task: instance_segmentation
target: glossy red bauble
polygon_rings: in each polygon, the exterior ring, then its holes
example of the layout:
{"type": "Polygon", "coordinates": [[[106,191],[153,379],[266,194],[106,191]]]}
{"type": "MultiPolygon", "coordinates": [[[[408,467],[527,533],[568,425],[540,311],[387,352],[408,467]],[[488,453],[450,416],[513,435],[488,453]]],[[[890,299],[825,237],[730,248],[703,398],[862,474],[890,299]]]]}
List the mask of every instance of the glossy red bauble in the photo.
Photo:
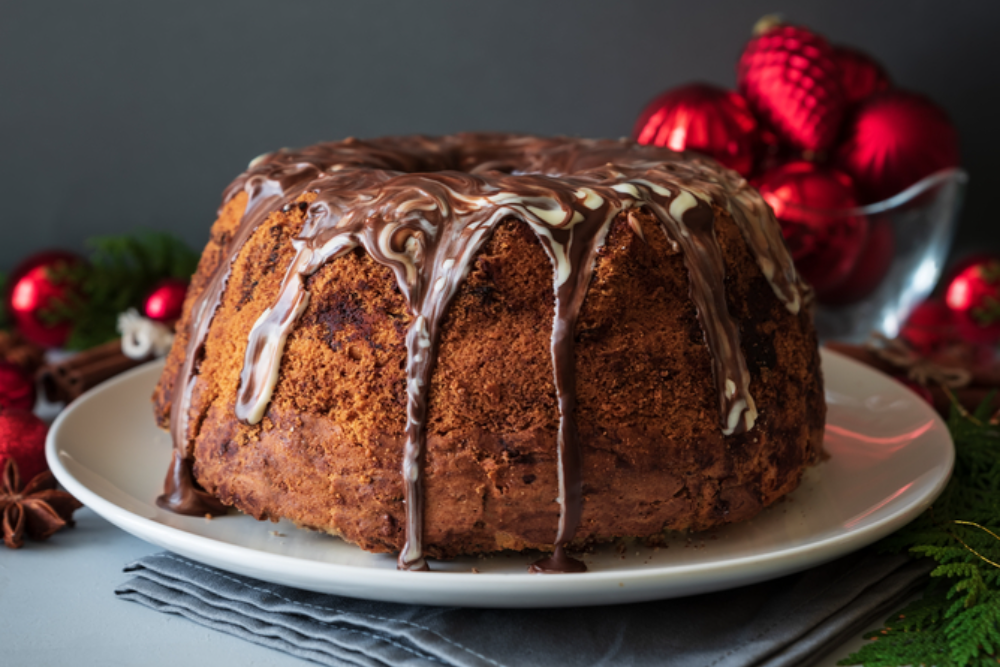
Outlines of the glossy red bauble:
{"type": "Polygon", "coordinates": [[[888,75],[879,63],[863,52],[845,46],[834,46],[834,58],[840,74],[841,88],[847,104],[853,104],[861,101],[877,93],[887,90],[891,85],[888,75]]]}
{"type": "Polygon", "coordinates": [[[803,278],[813,286],[819,299],[845,280],[855,268],[867,240],[868,225],[865,217],[842,213],[842,209],[849,209],[856,206],[850,178],[841,173],[809,162],[799,161],[787,164],[766,173],[755,183],[764,198],[772,208],[781,226],[783,235],[798,269],[803,278]]]}
{"type": "Polygon", "coordinates": [[[6,299],[8,310],[17,330],[29,341],[44,347],[59,347],[65,343],[70,333],[71,325],[67,323],[52,324],[46,321],[45,313],[66,302],[75,287],[67,281],[58,277],[61,272],[85,261],[76,254],[55,250],[35,254],[18,265],[11,274],[6,299]]]}
{"type": "Polygon", "coordinates": [[[945,293],[945,302],[954,315],[959,333],[965,340],[976,343],[993,344],[1000,341],[1000,259],[990,258],[969,265],[954,276],[948,284],[945,293]]]}
{"type": "Polygon", "coordinates": [[[853,177],[863,204],[881,201],[901,192],[930,174],[959,164],[959,150],[957,133],[944,111],[925,97],[911,92],[892,90],[871,97],[860,103],[847,120],[843,142],[837,150],[836,164],[853,177]]]}
{"type": "Polygon", "coordinates": [[[29,411],[0,407],[0,471],[5,466],[8,458],[13,457],[17,462],[21,478],[28,481],[48,469],[45,457],[44,447],[48,426],[29,411]]]}
{"type": "Polygon", "coordinates": [[[958,275],[970,267],[990,262],[994,260],[1000,260],[1000,254],[988,252],[982,252],[974,252],[962,255],[957,261],[950,263],[942,273],[940,284],[946,286],[950,284],[958,275]]]}
{"type": "Polygon", "coordinates": [[[146,297],[143,306],[143,314],[150,319],[161,322],[173,322],[180,318],[189,282],[180,279],[168,278],[158,282],[146,297]]]}
{"type": "Polygon", "coordinates": [[[5,361],[0,361],[0,407],[27,410],[33,410],[36,399],[36,388],[34,379],[19,366],[5,361]]]}
{"type": "Polygon", "coordinates": [[[895,251],[895,235],[889,218],[875,216],[868,219],[868,236],[860,255],[854,268],[846,278],[822,296],[822,302],[829,305],[838,306],[847,305],[858,302],[870,295],[883,280],[891,266],[895,251]]]}
{"type": "Polygon", "coordinates": [[[956,320],[952,311],[944,302],[933,299],[929,299],[916,306],[900,329],[899,336],[921,355],[925,356],[930,355],[957,339],[956,320]]]}
{"type": "Polygon", "coordinates": [[[690,150],[708,155],[725,166],[747,176],[752,169],[758,124],[742,96],[737,93],[704,83],[693,83],[665,92],[648,104],[642,112],[633,130],[633,136],[639,144],[667,147],[676,151],[690,150]]]}
{"type": "Polygon", "coordinates": [[[786,25],[778,25],[753,38],[744,49],[738,65],[738,88],[759,118],[785,141],[800,149],[816,152],[830,148],[836,139],[846,106],[833,49],[824,38],[804,28],[786,25]]]}

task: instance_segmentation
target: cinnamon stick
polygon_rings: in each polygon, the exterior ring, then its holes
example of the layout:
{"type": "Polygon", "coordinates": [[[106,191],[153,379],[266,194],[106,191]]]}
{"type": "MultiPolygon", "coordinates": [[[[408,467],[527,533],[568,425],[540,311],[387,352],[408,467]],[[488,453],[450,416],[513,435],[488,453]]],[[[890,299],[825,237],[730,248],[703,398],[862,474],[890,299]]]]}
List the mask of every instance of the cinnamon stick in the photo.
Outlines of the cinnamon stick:
{"type": "Polygon", "coordinates": [[[30,342],[14,331],[0,331],[0,359],[15,364],[28,373],[35,373],[42,364],[44,355],[44,351],[41,347],[30,342]]]}
{"type": "Polygon", "coordinates": [[[122,353],[120,339],[78,353],[62,361],[44,365],[38,372],[37,377],[48,400],[52,402],[70,402],[92,387],[114,376],[148,361],[150,358],[137,360],[128,357],[122,353]]]}

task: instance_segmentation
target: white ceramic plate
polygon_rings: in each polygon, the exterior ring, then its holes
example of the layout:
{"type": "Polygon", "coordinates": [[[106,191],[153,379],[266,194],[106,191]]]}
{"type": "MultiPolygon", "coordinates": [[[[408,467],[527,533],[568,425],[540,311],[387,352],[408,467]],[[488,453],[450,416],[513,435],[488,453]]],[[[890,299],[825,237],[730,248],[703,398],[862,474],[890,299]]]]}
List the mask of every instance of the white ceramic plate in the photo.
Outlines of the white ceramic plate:
{"type": "Polygon", "coordinates": [[[289,523],[260,522],[240,513],[210,520],[176,515],[155,507],[172,453],[169,438],[155,426],[149,398],[163,365],[147,364],[99,386],[72,404],[55,422],[47,439],[47,460],[61,483],[81,501],[114,524],[143,539],[209,565],[272,582],[322,592],[396,602],[441,605],[512,607],[574,606],[631,602],[687,595],[745,585],[807,568],[862,547],[897,529],[922,512],[942,490],[952,469],[953,444],[944,424],[927,404],[896,381],[842,356],[824,350],[823,362],[829,411],[825,445],[831,459],[808,471],[799,489],[749,522],[675,540],[665,548],[633,547],[622,553],[609,545],[583,557],[590,571],[581,574],[531,575],[526,568],[537,555],[515,554],[434,562],[430,573],[396,571],[394,556],[369,554],[337,538],[296,529],[289,523]]]}

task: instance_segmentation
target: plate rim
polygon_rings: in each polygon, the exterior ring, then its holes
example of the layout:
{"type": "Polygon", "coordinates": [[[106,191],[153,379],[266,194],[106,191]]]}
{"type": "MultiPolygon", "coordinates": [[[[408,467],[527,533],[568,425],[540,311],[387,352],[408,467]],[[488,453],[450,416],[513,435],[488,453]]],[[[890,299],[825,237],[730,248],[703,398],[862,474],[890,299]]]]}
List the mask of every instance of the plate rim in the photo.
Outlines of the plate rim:
{"type": "MultiPolygon", "coordinates": [[[[365,565],[334,563],[269,552],[193,533],[137,514],[114,503],[76,478],[63,463],[59,439],[64,437],[65,422],[101,394],[165,364],[163,358],[133,368],[86,392],[59,414],[50,429],[45,444],[47,462],[61,485],[97,514],[140,539],[210,565],[241,574],[319,592],[395,602],[435,605],[450,604],[484,607],[554,607],[646,601],[712,591],[782,576],[813,567],[868,545],[898,529],[923,512],[943,490],[951,476],[955,457],[953,440],[939,414],[901,383],[898,389],[911,395],[915,404],[936,422],[947,441],[942,448],[946,469],[921,496],[911,498],[906,505],[856,529],[768,552],[708,562],[542,576],[519,573],[433,571],[429,573],[378,569],[365,565]],[[545,593],[561,597],[550,604],[518,604],[515,596],[524,594],[520,585],[511,594],[511,583],[531,581],[532,596],[545,593]],[[661,588],[671,580],[695,574],[702,580],[714,580],[720,585],[698,585],[675,594],[661,588]],[[475,594],[442,596],[440,589],[468,583],[472,577],[477,584],[475,594]],[[357,579],[361,573],[376,573],[377,582],[359,585],[346,579],[357,579]],[[286,571],[293,566],[298,576],[268,577],[276,567],[286,571]],[[397,595],[399,584],[405,584],[407,595],[397,595]],[[501,598],[483,602],[484,595],[501,598]],[[602,600],[590,601],[596,595],[602,600]]],[[[821,348],[821,354],[847,366],[852,373],[867,373],[889,379],[885,374],[833,350],[821,348]]]]}

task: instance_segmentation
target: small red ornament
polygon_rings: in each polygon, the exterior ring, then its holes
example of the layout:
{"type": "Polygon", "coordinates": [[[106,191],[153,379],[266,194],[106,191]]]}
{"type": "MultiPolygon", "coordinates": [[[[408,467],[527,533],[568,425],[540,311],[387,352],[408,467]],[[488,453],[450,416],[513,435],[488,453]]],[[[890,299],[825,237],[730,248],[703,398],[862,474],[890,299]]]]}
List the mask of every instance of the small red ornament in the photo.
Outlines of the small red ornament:
{"type": "Polygon", "coordinates": [[[189,282],[171,277],[158,282],[146,297],[143,306],[143,314],[150,319],[161,322],[172,322],[180,318],[189,282]]]}
{"type": "Polygon", "coordinates": [[[969,265],[952,278],[946,289],[944,301],[954,314],[956,325],[961,336],[969,342],[985,344],[994,344],[1000,340],[1000,258],[991,258],[969,265]]]}
{"type": "Polygon", "coordinates": [[[0,407],[0,471],[6,466],[7,458],[15,458],[24,479],[31,479],[48,469],[44,448],[48,426],[37,417],[28,411],[0,407]]]}
{"type": "Polygon", "coordinates": [[[964,255],[958,260],[950,264],[942,274],[940,285],[949,285],[957,276],[968,268],[977,265],[987,263],[993,260],[1000,259],[1000,255],[992,252],[974,252],[964,255]]]}
{"type": "Polygon", "coordinates": [[[856,206],[850,178],[841,173],[803,160],[786,164],[763,175],[756,184],[762,196],[773,209],[798,270],[804,279],[814,287],[818,299],[829,293],[849,276],[857,263],[865,244],[868,232],[868,223],[866,217],[844,214],[836,209],[849,209],[856,206]]]}
{"type": "Polygon", "coordinates": [[[863,203],[881,201],[899,193],[927,176],[940,170],[959,166],[959,150],[957,133],[944,111],[925,97],[911,92],[893,90],[875,95],[860,103],[848,120],[845,129],[845,139],[837,151],[836,162],[842,169],[853,176],[863,203]]]}
{"type": "Polygon", "coordinates": [[[727,167],[747,177],[753,166],[754,151],[758,125],[745,100],[738,93],[703,83],[692,83],[663,93],[648,104],[642,112],[633,130],[633,136],[639,144],[667,147],[676,151],[690,150],[706,154],[727,167]]]}
{"type": "Polygon", "coordinates": [[[6,300],[7,307],[17,329],[28,341],[44,347],[59,347],[65,343],[70,333],[71,323],[48,324],[41,315],[61,303],[65,303],[72,293],[73,286],[66,281],[55,278],[55,274],[83,261],[78,255],[63,251],[55,250],[38,253],[26,259],[11,272],[6,300]]]}
{"type": "Polygon", "coordinates": [[[840,83],[847,104],[854,104],[889,88],[891,84],[887,74],[880,64],[868,55],[860,51],[844,46],[834,46],[834,58],[840,73],[840,83]]]}
{"type": "Polygon", "coordinates": [[[876,216],[868,219],[868,236],[860,255],[854,268],[844,281],[838,284],[822,297],[823,303],[836,306],[852,304],[864,299],[875,290],[889,271],[895,251],[895,237],[890,219],[876,216]]]}
{"type": "Polygon", "coordinates": [[[33,378],[29,375],[19,366],[8,362],[0,361],[0,406],[13,409],[30,410],[34,408],[36,397],[36,388],[33,378]]]}
{"type": "Polygon", "coordinates": [[[956,320],[953,312],[944,302],[934,299],[928,299],[919,304],[911,313],[901,328],[899,334],[914,350],[924,356],[930,355],[942,349],[947,345],[957,340],[956,320]]]}
{"type": "Polygon", "coordinates": [[[798,148],[815,152],[829,148],[834,143],[846,106],[833,49],[824,38],[804,28],[786,25],[779,25],[766,30],[749,41],[738,63],[738,88],[757,115],[783,139],[798,148]]]}

